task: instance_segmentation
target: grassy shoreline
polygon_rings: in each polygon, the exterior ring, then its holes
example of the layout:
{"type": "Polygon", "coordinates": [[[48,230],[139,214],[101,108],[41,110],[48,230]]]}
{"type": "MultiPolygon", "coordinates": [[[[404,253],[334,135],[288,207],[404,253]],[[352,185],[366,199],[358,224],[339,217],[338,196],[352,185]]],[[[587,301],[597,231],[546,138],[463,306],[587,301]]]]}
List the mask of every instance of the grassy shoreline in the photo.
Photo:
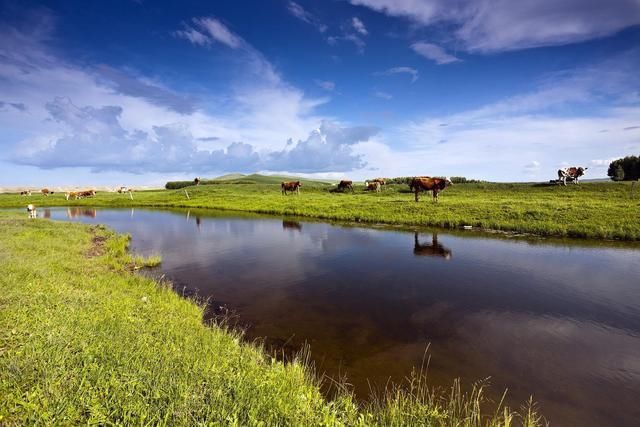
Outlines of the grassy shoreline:
{"type": "Polygon", "coordinates": [[[128,237],[115,234],[104,227],[40,220],[28,220],[16,213],[2,212],[0,218],[0,425],[136,424],[169,425],[221,424],[226,425],[469,425],[540,425],[538,415],[525,409],[522,416],[501,407],[487,414],[481,388],[466,397],[456,384],[446,396],[429,391],[418,375],[408,389],[392,389],[385,396],[360,405],[344,390],[328,401],[321,393],[318,380],[305,362],[298,360],[285,364],[273,360],[254,344],[242,342],[238,334],[220,327],[202,325],[202,307],[177,296],[171,289],[130,271],[143,262],[127,253],[128,237]]]}
{"type": "Polygon", "coordinates": [[[326,185],[303,185],[301,196],[281,196],[279,186],[272,184],[221,184],[186,187],[189,200],[182,189],[136,192],[132,201],[127,194],[100,193],[94,198],[66,201],[61,193],[48,196],[34,195],[28,198],[9,194],[0,195],[0,207],[24,207],[28,202],[41,206],[143,207],[176,207],[199,208],[306,217],[328,220],[413,226],[435,226],[447,228],[457,228],[468,225],[481,229],[549,236],[640,241],[640,221],[636,220],[640,209],[640,195],[630,199],[630,183],[606,183],[586,183],[564,187],[529,184],[501,184],[489,183],[456,185],[443,192],[439,204],[432,203],[426,193],[419,203],[415,203],[406,185],[389,185],[380,193],[363,192],[362,187],[356,187],[356,193],[335,193],[326,185]]]}

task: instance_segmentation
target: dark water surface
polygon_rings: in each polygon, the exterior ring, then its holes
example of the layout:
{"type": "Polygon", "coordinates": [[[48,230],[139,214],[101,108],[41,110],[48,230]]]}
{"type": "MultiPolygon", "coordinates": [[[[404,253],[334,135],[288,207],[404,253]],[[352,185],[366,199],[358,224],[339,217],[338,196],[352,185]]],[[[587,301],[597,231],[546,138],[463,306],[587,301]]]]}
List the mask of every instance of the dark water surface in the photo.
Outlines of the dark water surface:
{"type": "Polygon", "coordinates": [[[524,402],[531,393],[552,425],[637,425],[640,418],[640,245],[571,241],[527,240],[482,235],[423,231],[417,235],[413,232],[348,227],[321,223],[192,211],[106,210],[53,208],[44,212],[52,218],[105,224],[120,232],[131,233],[133,250],[143,254],[159,253],[162,257],[161,272],[179,283],[184,283],[233,311],[247,328],[247,338],[267,337],[267,342],[295,349],[308,342],[318,370],[334,377],[345,374],[358,393],[365,396],[370,386],[383,388],[389,378],[399,381],[421,364],[426,346],[430,343],[430,384],[448,387],[457,376],[466,384],[491,376],[492,392],[498,394],[508,387],[510,405],[524,402]]]}

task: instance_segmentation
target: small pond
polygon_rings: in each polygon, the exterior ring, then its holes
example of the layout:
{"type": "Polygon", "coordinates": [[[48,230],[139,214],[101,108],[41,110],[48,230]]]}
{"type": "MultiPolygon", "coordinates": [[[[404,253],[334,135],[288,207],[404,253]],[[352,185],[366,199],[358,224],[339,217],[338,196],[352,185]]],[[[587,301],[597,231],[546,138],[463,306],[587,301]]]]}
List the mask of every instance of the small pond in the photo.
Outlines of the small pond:
{"type": "Polygon", "coordinates": [[[390,230],[207,211],[173,211],[130,209],[44,208],[44,215],[53,219],[100,223],[132,235],[132,249],[140,254],[161,254],[163,262],[158,272],[230,311],[245,328],[248,340],[262,338],[269,347],[296,351],[308,342],[317,369],[333,377],[346,376],[360,396],[366,396],[370,388],[381,389],[389,380],[400,381],[409,375],[413,366],[421,366],[428,343],[431,359],[428,376],[432,385],[447,387],[459,376],[465,385],[489,377],[495,399],[507,387],[509,404],[523,403],[531,393],[553,425],[637,425],[640,415],[640,245],[607,242],[511,238],[468,232],[390,230]]]}

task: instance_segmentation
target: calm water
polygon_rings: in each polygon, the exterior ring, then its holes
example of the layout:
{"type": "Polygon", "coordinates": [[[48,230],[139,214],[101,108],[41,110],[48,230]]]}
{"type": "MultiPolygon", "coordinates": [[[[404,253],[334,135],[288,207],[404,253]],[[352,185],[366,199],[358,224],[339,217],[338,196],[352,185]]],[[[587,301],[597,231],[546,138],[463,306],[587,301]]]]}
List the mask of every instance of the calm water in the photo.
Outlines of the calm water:
{"type": "Polygon", "coordinates": [[[430,343],[431,364],[429,370],[430,384],[448,386],[458,376],[467,384],[490,376],[494,394],[508,388],[511,404],[525,401],[531,393],[553,425],[636,425],[640,416],[640,245],[611,244],[604,246],[586,242],[507,239],[475,234],[390,231],[259,217],[235,217],[225,214],[139,210],[103,210],[67,208],[45,210],[50,218],[104,223],[118,231],[131,233],[133,250],[145,254],[162,254],[162,272],[178,283],[185,284],[231,310],[247,328],[248,338],[267,337],[267,343],[293,350],[308,342],[318,369],[335,377],[345,374],[362,396],[372,387],[383,387],[388,379],[400,380],[421,364],[426,346],[430,343]]]}

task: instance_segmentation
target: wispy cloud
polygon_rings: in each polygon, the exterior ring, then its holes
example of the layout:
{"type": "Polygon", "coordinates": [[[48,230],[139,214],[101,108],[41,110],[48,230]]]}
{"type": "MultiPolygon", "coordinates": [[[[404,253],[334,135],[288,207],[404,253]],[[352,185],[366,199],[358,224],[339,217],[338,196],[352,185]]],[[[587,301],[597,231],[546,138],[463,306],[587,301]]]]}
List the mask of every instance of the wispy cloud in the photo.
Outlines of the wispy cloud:
{"type": "Polygon", "coordinates": [[[178,37],[184,38],[197,45],[208,45],[217,42],[233,49],[238,49],[247,45],[242,38],[233,32],[225,25],[215,17],[192,18],[193,26],[185,24],[185,29],[173,32],[178,37]]]}
{"type": "Polygon", "coordinates": [[[629,27],[640,24],[640,3],[635,0],[586,1],[580,0],[546,0],[513,2],[500,0],[460,0],[452,3],[446,0],[349,0],[352,4],[365,6],[391,16],[405,17],[421,25],[427,26],[442,23],[453,26],[455,36],[462,44],[466,50],[476,52],[496,52],[535,47],[567,44],[607,36],[629,27]]]}
{"type": "Polygon", "coordinates": [[[294,16],[302,21],[315,27],[319,32],[324,33],[328,27],[324,24],[320,22],[316,16],[306,10],[299,4],[295,2],[291,1],[287,4],[287,10],[294,16]]]}
{"type": "Polygon", "coordinates": [[[363,22],[357,17],[353,17],[352,20],[352,25],[355,30],[359,33],[364,36],[368,35],[368,31],[365,26],[363,22]]]}
{"type": "Polygon", "coordinates": [[[441,47],[434,44],[423,42],[416,42],[411,45],[411,47],[414,51],[420,55],[425,57],[435,62],[440,65],[447,64],[460,61],[457,57],[449,54],[443,49],[441,47]]]}
{"type": "Polygon", "coordinates": [[[398,74],[407,74],[411,76],[411,82],[413,83],[418,80],[419,76],[419,72],[415,69],[410,67],[400,66],[398,67],[394,67],[384,71],[375,72],[374,75],[379,76],[388,76],[398,74]]]}
{"type": "Polygon", "coordinates": [[[389,93],[377,90],[373,93],[374,96],[382,99],[389,100],[393,98],[394,97],[390,94],[389,93]]]}
{"type": "Polygon", "coordinates": [[[325,90],[330,92],[335,90],[335,84],[333,81],[315,80],[314,79],[314,83],[321,88],[325,90]]]}

